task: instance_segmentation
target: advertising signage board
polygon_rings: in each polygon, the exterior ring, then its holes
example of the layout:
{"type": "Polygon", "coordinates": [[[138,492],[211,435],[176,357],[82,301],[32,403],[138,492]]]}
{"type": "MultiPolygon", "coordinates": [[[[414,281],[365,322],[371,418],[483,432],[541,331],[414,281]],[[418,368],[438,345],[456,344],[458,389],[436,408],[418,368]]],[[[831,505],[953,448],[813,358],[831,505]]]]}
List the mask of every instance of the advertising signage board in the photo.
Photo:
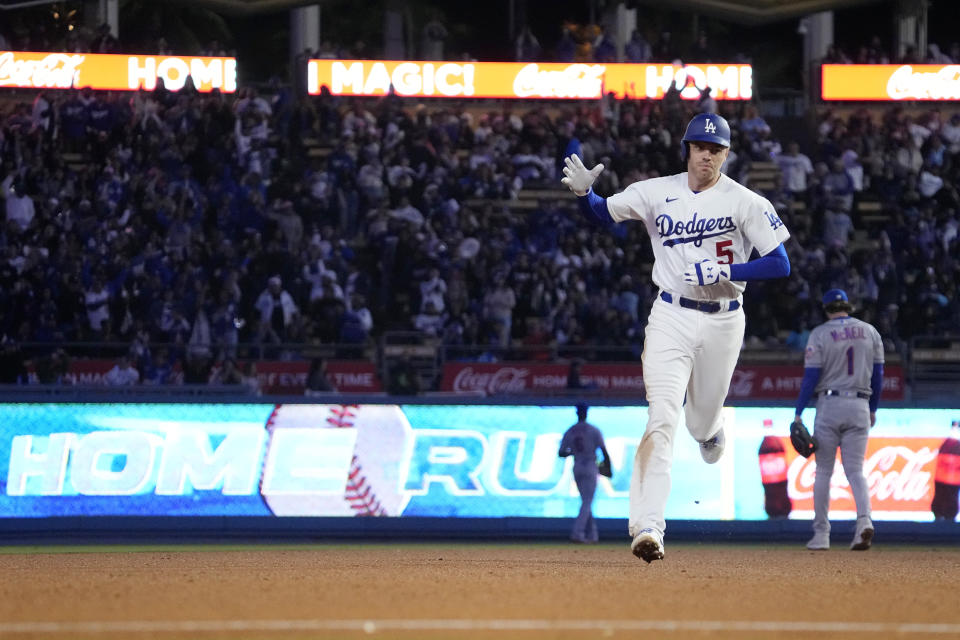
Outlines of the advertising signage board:
{"type": "Polygon", "coordinates": [[[872,101],[901,101],[905,100],[942,101],[960,101],[960,65],[860,65],[822,64],[822,100],[872,101]]]}
{"type": "Polygon", "coordinates": [[[161,80],[167,90],[180,91],[190,78],[199,92],[220,91],[224,93],[235,93],[237,86],[236,59],[225,57],[201,57],[35,52],[0,51],[0,88],[49,89],[89,88],[96,90],[128,91],[142,89],[152,92],[161,80]]]}
{"type": "Polygon", "coordinates": [[[752,66],[740,64],[604,64],[582,63],[529,63],[345,60],[316,59],[309,61],[307,83],[309,94],[318,95],[324,87],[333,95],[354,96],[383,96],[392,91],[398,96],[446,98],[553,99],[598,99],[608,92],[619,98],[644,99],[662,99],[673,84],[679,87],[682,99],[696,100],[708,86],[713,97],[719,100],[750,100],[753,95],[752,66]]]}

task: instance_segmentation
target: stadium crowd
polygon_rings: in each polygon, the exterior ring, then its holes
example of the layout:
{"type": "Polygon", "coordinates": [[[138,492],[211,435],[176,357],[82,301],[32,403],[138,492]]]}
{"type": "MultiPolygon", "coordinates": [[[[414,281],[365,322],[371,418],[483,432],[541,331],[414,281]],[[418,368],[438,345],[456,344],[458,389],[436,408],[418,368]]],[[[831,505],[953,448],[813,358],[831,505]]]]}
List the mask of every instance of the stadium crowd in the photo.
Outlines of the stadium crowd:
{"type": "MultiPolygon", "coordinates": [[[[755,106],[702,100],[684,103],[673,91],[661,102],[603,100],[596,103],[479,106],[468,102],[420,104],[392,96],[363,100],[299,96],[277,83],[261,90],[245,88],[232,95],[173,92],[102,93],[69,90],[31,93],[32,101],[6,100],[0,130],[0,185],[5,217],[0,239],[0,326],[4,363],[32,360],[42,382],[60,378],[67,357],[58,344],[87,343],[70,355],[98,354],[98,344],[122,344],[143,381],[163,383],[181,368],[188,383],[242,377],[231,361],[238,356],[293,358],[303,344],[354,345],[353,356],[384,331],[416,331],[448,347],[450,357],[492,360],[508,357],[509,347],[525,346],[525,357],[585,355],[592,359],[639,358],[646,314],[655,292],[648,272],[653,257],[639,224],[601,228],[584,222],[558,182],[558,163],[565,154],[579,150],[587,164],[607,165],[595,188],[606,196],[638,180],[682,170],[679,137],[692,112],[719,109],[734,128],[727,174],[748,184],[756,162],[775,162],[783,173],[757,188],[775,204],[793,235],[787,246],[794,267],[788,281],[750,284],[746,297],[748,347],[803,348],[809,329],[821,321],[820,294],[842,286],[894,349],[914,335],[947,333],[960,325],[957,285],[960,115],[893,108],[824,113],[805,155],[797,141],[779,140],[755,106]],[[871,220],[863,202],[879,203],[871,220]]],[[[3,365],[5,381],[24,379],[24,369],[3,365]]]]}

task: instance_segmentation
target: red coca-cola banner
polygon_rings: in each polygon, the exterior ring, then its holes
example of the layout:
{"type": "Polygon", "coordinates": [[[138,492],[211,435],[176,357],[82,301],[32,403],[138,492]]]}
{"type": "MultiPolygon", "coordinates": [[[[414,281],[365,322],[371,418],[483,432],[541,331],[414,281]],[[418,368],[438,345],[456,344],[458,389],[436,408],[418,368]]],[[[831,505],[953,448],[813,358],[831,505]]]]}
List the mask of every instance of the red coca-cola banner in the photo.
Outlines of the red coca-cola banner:
{"type": "MultiPolygon", "coordinates": [[[[286,395],[298,395],[304,392],[309,366],[309,361],[256,361],[256,372],[263,394],[286,395]]],[[[366,361],[340,361],[332,360],[327,362],[327,378],[338,392],[355,393],[382,391],[382,386],[374,364],[366,361]]],[[[70,362],[69,370],[64,379],[65,384],[104,384],[104,376],[117,362],[113,360],[103,359],[78,359],[70,362]]]]}
{"type": "MultiPolygon", "coordinates": [[[[442,390],[473,394],[479,392],[489,395],[528,393],[562,390],[567,388],[569,364],[517,363],[505,364],[477,363],[449,363],[444,366],[442,390]]],[[[581,369],[580,379],[582,384],[599,390],[638,394],[643,394],[642,368],[638,365],[596,364],[584,364],[581,369]]]]}
{"type": "MultiPolygon", "coordinates": [[[[510,363],[447,363],[443,369],[442,390],[468,394],[482,393],[489,395],[546,392],[566,389],[569,365],[525,362],[510,363]]],[[[802,366],[768,365],[741,365],[736,369],[731,382],[728,399],[796,399],[802,385],[803,371],[802,366]]],[[[587,364],[581,367],[581,383],[604,393],[644,394],[642,366],[634,363],[614,364],[587,364]]],[[[902,400],[904,391],[903,369],[897,364],[885,367],[883,399],[902,400]]]]}
{"type": "MultiPolygon", "coordinates": [[[[796,399],[802,385],[803,375],[803,366],[767,365],[742,365],[737,367],[731,381],[728,398],[746,399],[757,398],[796,399]]],[[[884,374],[882,398],[888,400],[903,400],[905,384],[902,368],[898,365],[887,365],[884,374]]]]}
{"type": "MultiPolygon", "coordinates": [[[[298,395],[304,392],[310,363],[306,361],[257,361],[256,366],[261,389],[264,394],[285,395],[298,395]]],[[[327,362],[327,379],[338,392],[351,393],[376,392],[382,391],[382,386],[374,364],[366,361],[338,361],[332,360],[327,362]]]]}
{"type": "Polygon", "coordinates": [[[329,361],[328,366],[328,376],[338,391],[347,393],[378,392],[383,390],[382,384],[377,372],[375,364],[367,361],[329,361]]]}
{"type": "Polygon", "coordinates": [[[104,376],[116,365],[116,360],[105,360],[94,359],[90,360],[72,360],[70,361],[68,370],[64,377],[64,384],[77,385],[104,384],[104,376]]]}

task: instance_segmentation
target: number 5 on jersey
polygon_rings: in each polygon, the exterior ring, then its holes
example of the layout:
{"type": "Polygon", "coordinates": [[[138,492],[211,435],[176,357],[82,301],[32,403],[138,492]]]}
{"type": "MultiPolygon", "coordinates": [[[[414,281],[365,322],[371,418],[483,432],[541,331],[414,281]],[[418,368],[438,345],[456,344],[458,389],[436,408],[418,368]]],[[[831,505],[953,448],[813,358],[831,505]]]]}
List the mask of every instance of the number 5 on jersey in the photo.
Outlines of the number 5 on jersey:
{"type": "Polygon", "coordinates": [[[729,248],[733,245],[733,240],[727,240],[723,241],[716,242],[716,253],[718,258],[717,262],[721,264],[733,264],[733,251],[729,248]]]}

